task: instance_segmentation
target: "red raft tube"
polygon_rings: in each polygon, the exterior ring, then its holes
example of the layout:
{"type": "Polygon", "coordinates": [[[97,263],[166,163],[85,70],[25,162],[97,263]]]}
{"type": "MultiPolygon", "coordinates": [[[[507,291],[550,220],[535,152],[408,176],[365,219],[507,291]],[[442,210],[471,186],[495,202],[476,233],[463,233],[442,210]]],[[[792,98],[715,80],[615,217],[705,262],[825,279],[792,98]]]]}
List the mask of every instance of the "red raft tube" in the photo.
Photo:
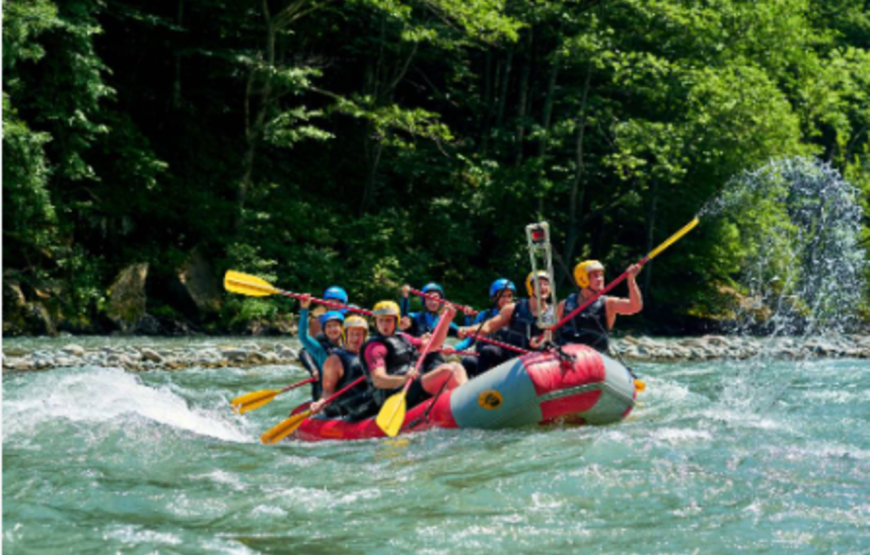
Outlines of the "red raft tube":
{"type": "MultiPolygon", "coordinates": [[[[634,406],[637,392],[633,377],[622,364],[584,345],[567,345],[561,350],[570,357],[561,357],[556,351],[533,353],[506,362],[451,391],[445,391],[436,399],[430,399],[408,410],[400,433],[423,431],[432,428],[506,429],[559,422],[600,425],[618,422],[627,416],[634,406]]],[[[366,439],[386,436],[376,425],[374,417],[356,422],[316,417],[307,420],[289,437],[305,441],[366,439]]]]}

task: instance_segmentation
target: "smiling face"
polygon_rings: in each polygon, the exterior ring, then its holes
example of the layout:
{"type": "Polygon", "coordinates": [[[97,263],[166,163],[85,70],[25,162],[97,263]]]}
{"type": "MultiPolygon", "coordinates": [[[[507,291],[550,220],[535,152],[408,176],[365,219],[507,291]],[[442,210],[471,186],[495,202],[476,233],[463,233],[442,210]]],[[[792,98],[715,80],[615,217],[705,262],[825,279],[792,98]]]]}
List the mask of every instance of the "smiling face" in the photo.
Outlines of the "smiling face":
{"type": "Polygon", "coordinates": [[[426,309],[430,312],[437,312],[442,305],[441,296],[438,292],[434,292],[430,294],[439,297],[436,299],[424,298],[425,304],[426,309]]]}
{"type": "Polygon", "coordinates": [[[395,332],[396,326],[396,316],[376,316],[376,325],[378,330],[381,335],[387,336],[391,335],[395,332]]]}
{"type": "Polygon", "coordinates": [[[358,352],[361,346],[364,342],[366,338],[366,331],[362,328],[349,328],[347,331],[347,343],[346,348],[351,351],[358,352]]]}
{"type": "MultiPolygon", "coordinates": [[[[550,284],[548,279],[540,277],[538,281],[541,295],[541,297],[545,299],[549,297],[550,293],[550,284]]],[[[534,281],[533,283],[533,292],[534,290],[534,281]]]]}
{"type": "Polygon", "coordinates": [[[342,331],[342,324],[337,320],[331,320],[326,323],[324,330],[324,333],[328,339],[334,343],[338,343],[340,339],[342,331]]]}

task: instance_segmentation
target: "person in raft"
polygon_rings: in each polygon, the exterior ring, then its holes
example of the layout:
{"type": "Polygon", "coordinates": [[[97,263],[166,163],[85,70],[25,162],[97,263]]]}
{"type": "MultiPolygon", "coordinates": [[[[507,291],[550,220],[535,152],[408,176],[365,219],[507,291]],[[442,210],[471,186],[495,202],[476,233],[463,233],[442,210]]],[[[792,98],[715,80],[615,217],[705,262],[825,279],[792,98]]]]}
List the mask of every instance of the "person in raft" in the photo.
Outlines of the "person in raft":
{"type": "MultiPolygon", "coordinates": [[[[474,377],[519,354],[496,345],[478,341],[472,337],[468,336],[454,346],[455,351],[463,351],[469,348],[474,344],[478,353],[477,362],[472,369],[466,366],[469,377],[474,377]]],[[[513,303],[517,290],[513,282],[505,278],[499,278],[492,283],[489,289],[489,295],[492,305],[489,309],[479,312],[476,319],[467,328],[473,331],[486,322],[496,317],[505,306],[513,303]]],[[[492,334],[492,338],[503,342],[507,342],[505,331],[500,330],[492,334]]]]}
{"type": "Polygon", "coordinates": [[[374,414],[376,410],[371,392],[366,382],[362,382],[339,397],[324,409],[323,405],[330,396],[359,378],[365,375],[359,355],[362,346],[366,340],[369,328],[368,321],[357,315],[349,315],[344,322],[344,339],[343,346],[332,351],[323,365],[322,393],[319,400],[311,404],[310,409],[313,415],[323,411],[323,415],[331,418],[347,416],[349,420],[358,421],[374,414]]]}
{"type": "MultiPolygon", "coordinates": [[[[443,301],[446,297],[444,290],[440,284],[431,281],[423,287],[421,291],[439,298],[422,297],[424,310],[414,313],[409,312],[410,308],[410,301],[409,297],[411,286],[406,284],[402,288],[401,311],[403,317],[400,321],[399,329],[414,337],[420,337],[427,333],[431,333],[437,325],[446,305],[443,301]]],[[[462,356],[461,362],[468,376],[477,375],[477,368],[478,364],[476,356],[462,356]]],[[[455,323],[451,322],[448,332],[448,336],[456,337],[459,328],[455,323]]],[[[466,324],[470,323],[469,313],[473,310],[466,306],[466,324]]],[[[446,349],[446,353],[461,349],[446,349]]],[[[441,363],[445,362],[442,356],[441,363]]]]}
{"type": "Polygon", "coordinates": [[[484,323],[478,332],[477,327],[469,326],[460,328],[459,336],[463,338],[475,334],[488,336],[500,330],[504,330],[502,337],[505,342],[524,349],[529,349],[533,338],[541,336],[545,331],[538,327],[537,322],[538,314],[552,312],[555,308],[548,303],[550,292],[549,275],[544,271],[539,271],[528,274],[525,283],[529,297],[506,305],[500,311],[498,315],[484,323]],[[541,299],[536,298],[533,280],[537,281],[540,289],[541,299]]]}
{"type": "Polygon", "coordinates": [[[303,366],[316,381],[312,383],[312,400],[317,401],[321,395],[323,365],[331,353],[341,346],[344,315],[337,311],[329,311],[320,316],[320,324],[322,332],[313,337],[310,335],[309,324],[309,310],[311,302],[311,296],[306,294],[299,297],[300,309],[298,336],[303,348],[299,354],[299,359],[303,366]]]}
{"type": "MultiPolygon", "coordinates": [[[[432,282],[425,285],[421,291],[427,294],[438,297],[438,299],[423,297],[424,311],[410,313],[410,301],[409,297],[411,286],[406,284],[402,286],[401,312],[403,317],[400,321],[400,329],[406,333],[415,337],[419,337],[434,330],[446,305],[442,302],[445,297],[445,292],[440,284],[432,282]]],[[[452,321],[447,335],[457,336],[458,326],[452,321]]]]}
{"type": "MultiPolygon", "coordinates": [[[[431,337],[427,333],[419,339],[397,330],[400,317],[400,310],[398,304],[392,301],[382,301],[375,305],[373,309],[377,331],[363,346],[363,366],[370,378],[376,403],[380,408],[390,396],[401,391],[405,384],[406,379],[414,378],[407,394],[406,401],[409,409],[436,394],[443,386],[451,390],[468,381],[464,368],[458,363],[447,363],[436,353],[428,354],[422,365],[422,376],[416,380],[415,366],[420,351],[431,337]]],[[[444,339],[444,335],[434,338],[430,351],[438,351],[444,339]]],[[[456,310],[448,306],[442,316],[453,319],[456,310]]]]}
{"type": "MultiPolygon", "coordinates": [[[[643,309],[643,301],[636,278],[643,267],[635,264],[628,268],[627,284],[629,291],[629,298],[621,298],[602,295],[568,323],[560,329],[560,343],[580,343],[588,345],[601,352],[607,352],[609,347],[608,333],[613,328],[617,315],[635,315],[643,309]]],[[[577,264],[574,269],[574,278],[580,289],[579,293],[573,293],[560,303],[557,309],[557,316],[559,320],[572,312],[582,304],[594,297],[605,287],[604,268],[603,264],[596,260],[586,260],[577,264]]]]}

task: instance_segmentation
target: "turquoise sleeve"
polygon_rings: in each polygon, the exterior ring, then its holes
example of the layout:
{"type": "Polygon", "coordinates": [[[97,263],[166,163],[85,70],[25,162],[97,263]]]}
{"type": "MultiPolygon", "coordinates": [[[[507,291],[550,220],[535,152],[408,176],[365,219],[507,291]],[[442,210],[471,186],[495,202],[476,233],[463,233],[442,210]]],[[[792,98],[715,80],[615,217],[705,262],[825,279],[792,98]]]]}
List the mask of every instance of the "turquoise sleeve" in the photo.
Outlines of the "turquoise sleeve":
{"type": "Polygon", "coordinates": [[[302,309],[300,312],[300,317],[298,329],[298,333],[299,339],[303,346],[310,354],[318,366],[318,370],[322,370],[323,364],[327,358],[327,354],[320,343],[310,336],[309,331],[309,309],[302,309]]]}

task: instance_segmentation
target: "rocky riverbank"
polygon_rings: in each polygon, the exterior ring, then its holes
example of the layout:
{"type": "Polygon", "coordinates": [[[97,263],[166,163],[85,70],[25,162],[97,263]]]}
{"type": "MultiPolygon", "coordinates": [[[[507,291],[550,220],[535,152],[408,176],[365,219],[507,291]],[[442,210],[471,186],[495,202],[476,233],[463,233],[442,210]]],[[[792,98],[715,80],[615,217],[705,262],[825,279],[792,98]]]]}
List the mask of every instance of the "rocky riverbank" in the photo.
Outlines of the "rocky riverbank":
{"type": "MultiPolygon", "coordinates": [[[[119,367],[132,371],[166,370],[171,371],[194,367],[214,368],[296,364],[299,352],[285,343],[254,342],[249,340],[236,346],[160,347],[130,345],[121,347],[109,346],[87,349],[73,342],[57,349],[4,349],[2,361],[4,371],[32,371],[66,367],[85,366],[119,367]]],[[[855,335],[806,339],[796,338],[755,338],[708,335],[709,336],[672,339],[627,336],[613,341],[613,353],[627,360],[646,361],[698,361],[722,359],[745,359],[765,353],[775,358],[793,359],[818,358],[855,358],[870,359],[870,336],[855,335]]]]}

